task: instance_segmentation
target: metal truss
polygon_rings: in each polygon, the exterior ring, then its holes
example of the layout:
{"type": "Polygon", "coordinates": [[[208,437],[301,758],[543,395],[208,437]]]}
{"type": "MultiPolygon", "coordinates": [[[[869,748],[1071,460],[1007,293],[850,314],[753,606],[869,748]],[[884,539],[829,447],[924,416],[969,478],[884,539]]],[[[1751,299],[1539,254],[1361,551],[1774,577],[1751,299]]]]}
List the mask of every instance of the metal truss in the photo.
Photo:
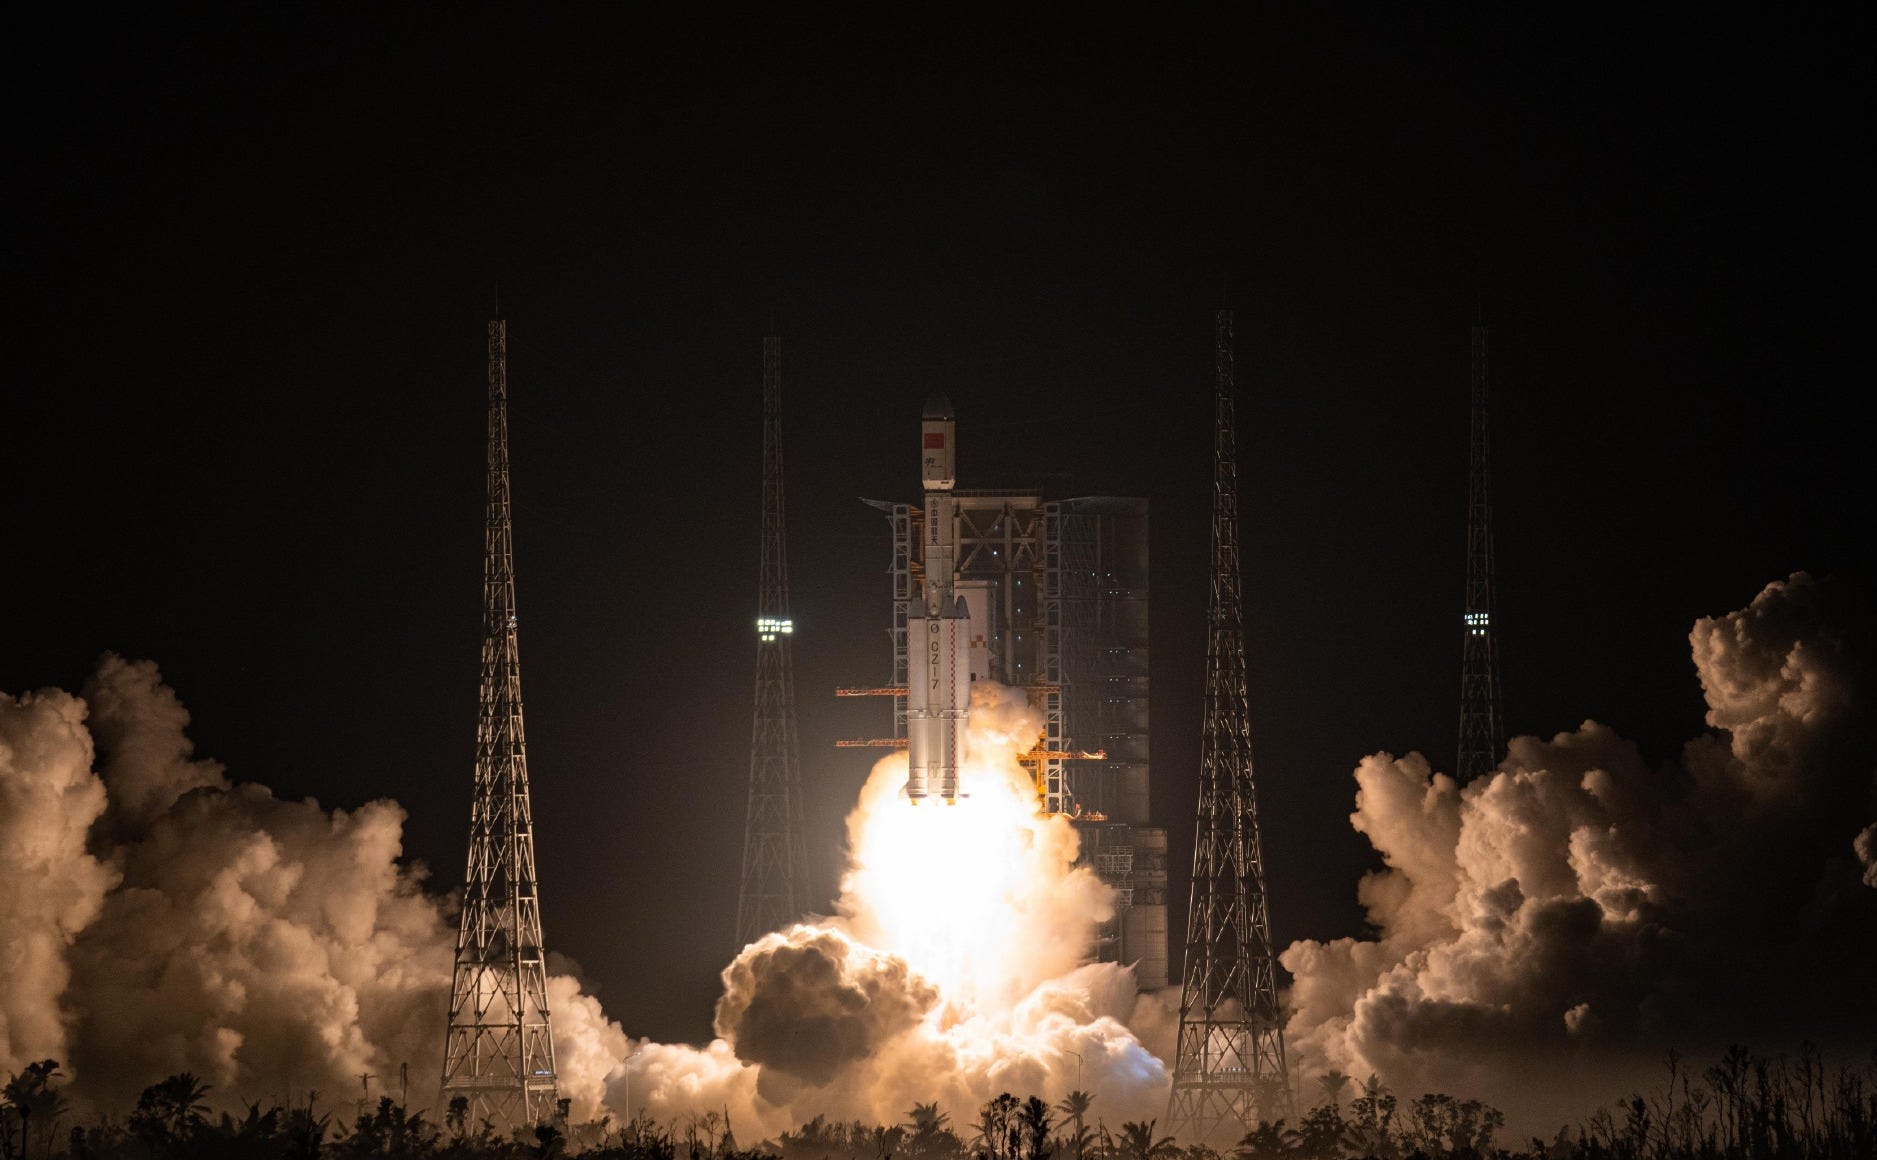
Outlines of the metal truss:
{"type": "Polygon", "coordinates": [[[1459,739],[1456,766],[1456,779],[1463,785],[1495,769],[1500,748],[1504,739],[1494,617],[1494,565],[1488,409],[1488,332],[1482,324],[1472,328],[1471,399],[1466,588],[1462,635],[1463,645],[1459,739]]]}
{"type": "Polygon", "coordinates": [[[488,458],[484,625],[477,749],[466,877],[455,962],[442,1081],[443,1099],[468,1098],[470,1123],[487,1120],[501,1130],[551,1121],[558,1115],[558,1084],[549,1014],[535,862],[519,668],[518,631],[512,549],[507,428],[506,323],[498,318],[488,325],[488,458]]]}
{"type": "Polygon", "coordinates": [[[1228,1147],[1260,1121],[1291,1114],[1293,1106],[1276,984],[1276,963],[1270,932],[1250,739],[1238,532],[1232,311],[1217,314],[1215,338],[1215,468],[1206,699],[1201,752],[1201,776],[1175,1071],[1167,1119],[1169,1131],[1189,1142],[1228,1147]]]}
{"type": "Polygon", "coordinates": [[[788,582],[780,409],[780,338],[764,339],[763,396],[763,472],[757,617],[757,657],[746,830],[736,935],[740,947],[799,918],[808,909],[808,866],[802,822],[801,783],[791,648],[793,633],[788,582]]]}

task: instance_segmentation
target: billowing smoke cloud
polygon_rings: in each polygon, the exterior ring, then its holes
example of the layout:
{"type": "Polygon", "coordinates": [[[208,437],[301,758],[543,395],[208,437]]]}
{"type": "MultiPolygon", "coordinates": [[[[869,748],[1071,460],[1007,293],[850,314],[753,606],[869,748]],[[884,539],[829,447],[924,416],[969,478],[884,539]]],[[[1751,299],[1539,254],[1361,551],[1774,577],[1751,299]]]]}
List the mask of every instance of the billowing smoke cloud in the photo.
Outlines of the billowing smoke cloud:
{"type": "Polygon", "coordinates": [[[1369,837],[1386,865],[1359,885],[1376,937],[1293,944],[1281,959],[1295,977],[1288,1037],[1302,1071],[1375,1075],[1400,1093],[1440,1090],[1484,1096],[1534,1126],[1558,1123],[1619,1094],[1672,1046],[1693,1054],[1718,1049],[1716,1038],[1790,1049],[1804,1039],[1867,1052],[1877,1034],[1870,949],[1877,934],[1875,770],[1869,687],[1846,635],[1856,622],[1834,589],[1799,575],[1767,587],[1746,610],[1697,623],[1690,639],[1714,734],[1687,743],[1677,764],[1651,770],[1633,746],[1594,721],[1550,739],[1515,738],[1498,773],[1461,788],[1418,755],[1369,757],[1358,766],[1355,827],[1369,837]]]}
{"type": "MultiPolygon", "coordinates": [[[[454,936],[443,901],[425,890],[422,868],[401,864],[403,811],[390,800],[330,811],[310,801],[284,801],[194,755],[186,711],[152,664],[107,657],[80,697],[53,690],[0,701],[0,1070],[48,1056],[65,1061],[81,1103],[120,1110],[154,1078],[188,1069],[226,1101],[323,1095],[327,1103],[349,1103],[361,1072],[394,1078],[408,1064],[414,1104],[434,1101],[454,936]]],[[[739,1132],[770,1135],[819,1113],[896,1122],[914,1102],[936,1100],[961,1119],[1003,1089],[1059,1096],[1079,1083],[1100,1093],[1108,1117],[1153,1116],[1164,1106],[1166,1070],[1125,1026],[1138,1004],[1131,972],[1117,965],[1086,965],[1095,925],[1112,914],[1111,892],[1076,861],[1077,837],[1067,821],[1037,817],[1031,779],[1011,755],[1033,743],[1041,726],[1021,693],[986,685],[975,691],[972,753],[959,806],[915,809],[901,796],[906,760],[892,757],[874,769],[850,822],[851,862],[835,917],[773,933],[751,945],[725,970],[715,1041],[703,1048],[632,1042],[571,976],[549,980],[559,1071],[575,1119],[647,1112],[664,1119],[728,1109],[739,1132]]],[[[1164,1012],[1152,1006],[1146,1024],[1163,1031],[1164,1012]]]]}
{"type": "MultiPolygon", "coordinates": [[[[407,1064],[419,1106],[434,1097],[455,938],[440,900],[424,891],[421,869],[401,865],[403,810],[380,800],[349,811],[279,800],[261,785],[229,782],[218,764],[193,758],[186,711],[152,664],[106,657],[80,699],[56,690],[0,700],[0,1027],[0,1070],[49,1056],[66,1062],[81,1099],[119,1110],[146,1084],[176,1071],[193,1071],[223,1100],[350,1096],[364,1072],[391,1079],[407,1064]]],[[[564,1093],[582,1116],[597,1110],[606,1077],[626,1051],[625,1037],[567,977],[550,982],[564,1093]]]]}
{"type": "MultiPolygon", "coordinates": [[[[703,1049],[643,1044],[614,1078],[606,1100],[616,1113],[664,1118],[727,1109],[739,1132],[769,1135],[818,1114],[883,1123],[902,1122],[913,1103],[935,1101],[965,1122],[984,1101],[1005,1090],[1057,1098],[1078,1084],[1097,1093],[1107,1119],[1155,1117],[1165,1111],[1166,1068],[1127,1026],[1141,1004],[1131,971],[1115,964],[1088,964],[1096,925],[1113,914],[1112,893],[1087,868],[1077,868],[1078,838],[1067,820],[1037,816],[1032,780],[1013,758],[1035,742],[1041,725],[1021,692],[981,683],[973,691],[970,753],[958,805],[912,807],[900,793],[907,774],[903,755],[876,765],[849,820],[849,867],[834,917],[772,934],[748,947],[724,973],[725,993],[716,1011],[718,1039],[703,1049]]],[[[1150,1025],[1162,1029],[1164,1011],[1150,1006],[1150,1025]]]]}
{"type": "Polygon", "coordinates": [[[727,971],[726,992],[715,1013],[717,1033],[735,1044],[739,1058],[773,1072],[817,1085],[829,1083],[842,1069],[874,1056],[886,1043],[917,1025],[940,1001],[937,987],[913,974],[905,960],[871,951],[833,929],[771,934],[746,950],[727,971]]]}
{"type": "Polygon", "coordinates": [[[86,851],[87,834],[107,808],[105,788],[91,772],[92,745],[84,726],[84,703],[62,692],[52,691],[16,699],[0,693],[0,984],[0,1068],[10,1074],[28,1059],[67,1057],[70,1021],[59,1002],[70,984],[69,950],[80,933],[95,920],[118,876],[112,868],[86,851]]]}
{"type": "MultiPolygon", "coordinates": [[[[1513,1113],[1515,1126],[1548,1127],[1620,1092],[1668,1046],[1708,1053],[1716,1035],[1780,1047],[1808,1037],[1831,1046],[1871,1037],[1869,945],[1877,919],[1877,816],[1869,690],[1832,589],[1799,576],[1769,587],[1744,611],[1697,624],[1690,640],[1716,734],[1690,741],[1675,764],[1651,770],[1633,746],[1594,721],[1550,739],[1516,738],[1498,773],[1462,788],[1418,757],[1371,756],[1358,767],[1355,824],[1385,862],[1359,885],[1375,937],[1294,944],[1282,958],[1295,977],[1289,1035],[1297,1072],[1375,1075],[1402,1095],[1437,1089],[1487,1098],[1513,1113]]],[[[453,938],[445,908],[401,857],[402,810],[386,800],[343,811],[279,799],[194,756],[184,710],[150,664],[107,658],[81,698],[53,690],[0,701],[0,1068],[50,1056],[68,1062],[81,1098],[120,1108],[142,1083],[192,1069],[227,1099],[353,1093],[359,1072],[390,1076],[408,1062],[418,1104],[433,1098],[453,938]]],[[[914,807],[903,798],[904,757],[876,765],[849,820],[849,867],[833,916],[764,936],[726,967],[714,1040],[703,1048],[633,1041],[565,974],[549,981],[562,1083],[576,1118],[647,1113],[663,1120],[726,1110],[742,1139],[762,1139],[817,1114],[892,1123],[931,1099],[960,1120],[1001,1090],[1057,1097],[1076,1085],[1095,1091],[1109,1123],[1163,1112],[1175,1020],[1166,996],[1140,996],[1126,967],[1088,963],[1095,926],[1113,912],[1110,891],[1076,862],[1077,834],[1064,819],[1038,817],[1030,778],[1012,756],[1034,741],[1039,724],[1021,694],[985,685],[974,690],[972,752],[959,805],[914,807]]]]}

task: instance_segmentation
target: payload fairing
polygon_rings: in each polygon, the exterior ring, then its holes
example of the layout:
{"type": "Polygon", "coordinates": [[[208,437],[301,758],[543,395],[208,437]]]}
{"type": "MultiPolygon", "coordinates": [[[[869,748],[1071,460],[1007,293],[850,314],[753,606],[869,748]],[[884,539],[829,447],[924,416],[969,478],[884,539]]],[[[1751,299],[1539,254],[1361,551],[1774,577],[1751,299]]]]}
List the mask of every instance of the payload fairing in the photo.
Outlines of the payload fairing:
{"type": "Polygon", "coordinates": [[[955,485],[955,416],[948,398],[938,393],[927,401],[921,423],[922,480],[925,491],[924,529],[922,538],[923,588],[922,615],[908,618],[909,659],[907,713],[909,770],[905,793],[913,803],[934,796],[950,804],[958,795],[958,779],[964,756],[970,693],[969,616],[964,598],[953,592],[956,534],[951,493],[955,485]]]}

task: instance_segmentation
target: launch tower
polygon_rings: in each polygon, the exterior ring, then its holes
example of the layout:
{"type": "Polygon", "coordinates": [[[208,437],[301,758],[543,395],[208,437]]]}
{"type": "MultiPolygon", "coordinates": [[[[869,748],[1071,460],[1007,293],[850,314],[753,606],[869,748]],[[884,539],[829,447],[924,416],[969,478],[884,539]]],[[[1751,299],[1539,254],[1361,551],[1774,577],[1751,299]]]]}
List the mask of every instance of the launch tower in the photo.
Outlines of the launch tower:
{"type": "Polygon", "coordinates": [[[1496,628],[1493,622],[1494,586],[1494,561],[1490,491],[1488,401],[1488,332],[1483,324],[1472,327],[1470,439],[1466,586],[1463,619],[1463,654],[1459,740],[1456,768],[1457,780],[1463,785],[1495,769],[1503,733],[1496,653],[1496,628]]]}
{"type": "Polygon", "coordinates": [[[1232,1143],[1259,1121],[1289,1114],[1292,1107],[1268,914],[1250,741],[1238,534],[1232,311],[1217,313],[1215,336],[1215,467],[1206,688],[1199,795],[1176,1060],[1167,1130],[1192,1142],[1232,1143]],[[1221,1125],[1229,1129],[1229,1139],[1217,1135],[1221,1125]]]}
{"type": "Polygon", "coordinates": [[[954,613],[964,607],[962,666],[967,682],[986,679],[1026,691],[1042,719],[1043,735],[1023,760],[1036,777],[1040,809],[1068,817],[1081,835],[1082,857],[1114,891],[1117,914],[1096,933],[1099,959],[1132,964],[1144,991],[1167,986],[1166,831],[1149,823],[1148,509],[1144,499],[1098,496],[1051,500],[1035,489],[975,489],[956,486],[952,455],[956,421],[948,402],[939,396],[921,421],[923,503],[866,502],[886,515],[891,533],[891,684],[838,690],[841,696],[893,696],[895,737],[837,744],[911,748],[909,735],[932,715],[932,706],[912,704],[910,675],[931,686],[929,640],[954,628],[929,617],[941,590],[954,613]]]}
{"type": "Polygon", "coordinates": [[[763,339],[763,463],[755,691],[745,843],[736,934],[739,948],[799,917],[807,908],[807,861],[803,831],[799,762],[791,648],[793,630],[788,583],[780,410],[780,338],[763,339]]]}
{"type": "Polygon", "coordinates": [[[470,1124],[487,1119],[500,1130],[546,1122],[557,1114],[558,1086],[546,988],[519,673],[517,613],[513,567],[507,429],[506,322],[498,317],[488,324],[488,452],[484,625],[477,749],[467,865],[442,1078],[442,1099],[467,1098],[470,1124]]]}

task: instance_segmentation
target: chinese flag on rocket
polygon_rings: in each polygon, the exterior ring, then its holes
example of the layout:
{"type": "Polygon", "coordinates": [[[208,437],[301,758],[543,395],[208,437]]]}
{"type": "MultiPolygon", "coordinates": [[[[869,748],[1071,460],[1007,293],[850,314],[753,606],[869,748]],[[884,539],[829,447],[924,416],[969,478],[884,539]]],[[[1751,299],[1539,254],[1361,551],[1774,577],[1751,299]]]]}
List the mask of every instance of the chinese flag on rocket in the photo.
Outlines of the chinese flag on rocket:
{"type": "Polygon", "coordinates": [[[923,448],[928,449],[942,449],[945,445],[945,435],[941,432],[924,432],[923,437],[923,448]]]}

